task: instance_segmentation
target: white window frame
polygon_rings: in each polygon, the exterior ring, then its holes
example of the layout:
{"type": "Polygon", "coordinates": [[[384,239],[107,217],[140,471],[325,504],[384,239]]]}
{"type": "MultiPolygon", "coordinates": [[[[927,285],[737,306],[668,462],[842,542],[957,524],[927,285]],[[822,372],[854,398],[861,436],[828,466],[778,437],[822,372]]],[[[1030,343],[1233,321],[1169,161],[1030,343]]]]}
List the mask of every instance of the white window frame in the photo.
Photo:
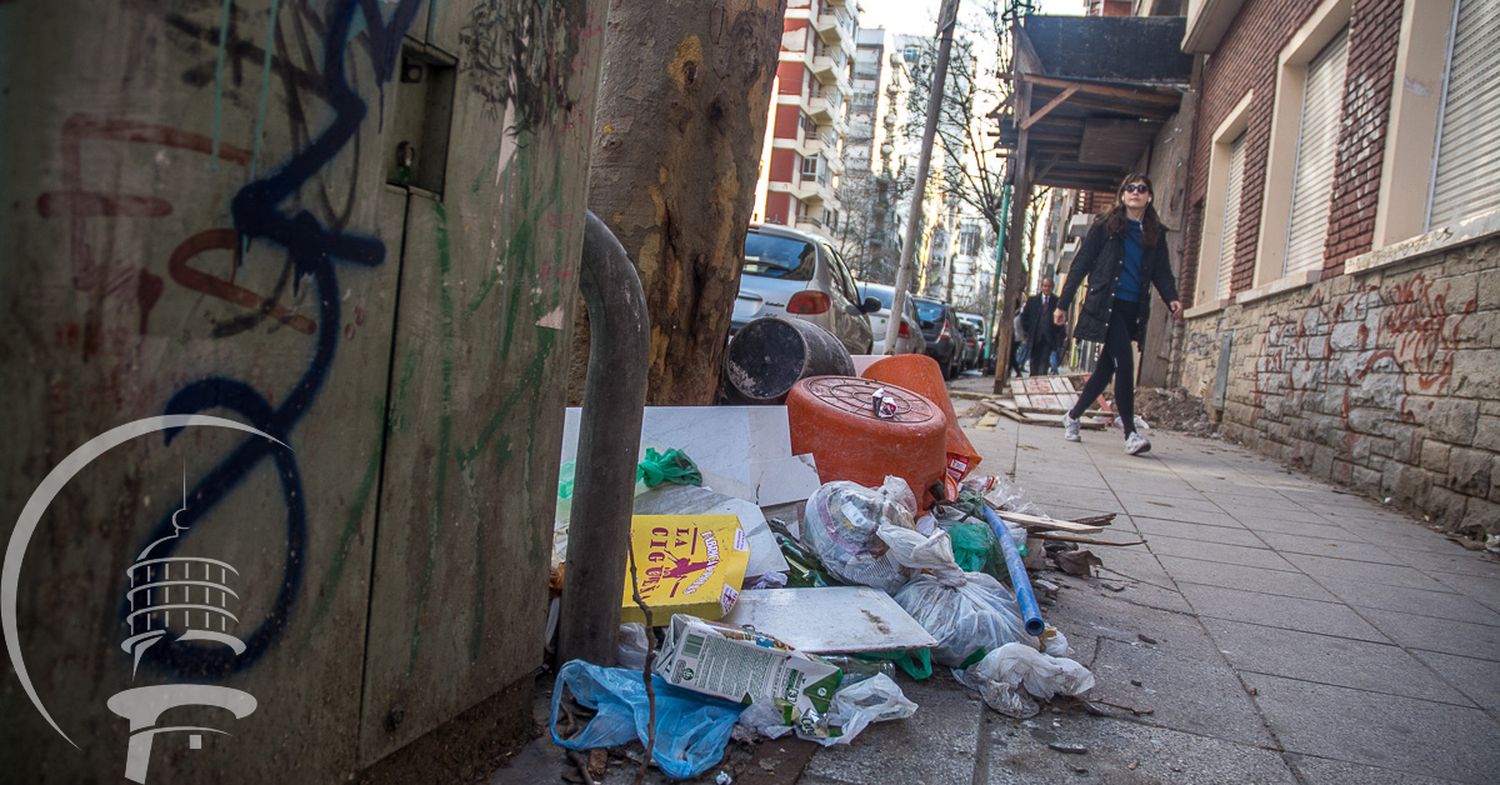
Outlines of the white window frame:
{"type": "Polygon", "coordinates": [[[1234,301],[1243,303],[1316,281],[1322,271],[1316,269],[1288,276],[1284,275],[1289,223],[1277,206],[1290,206],[1297,159],[1297,149],[1308,65],[1338,35],[1349,26],[1352,0],[1325,0],[1282,49],[1278,57],[1277,83],[1266,166],[1266,180],[1261,210],[1253,288],[1237,294],[1234,301]]]}
{"type": "MultiPolygon", "coordinates": [[[[1428,232],[1442,225],[1462,223],[1479,212],[1494,212],[1497,210],[1479,211],[1471,210],[1465,214],[1438,219],[1434,214],[1439,168],[1441,163],[1443,138],[1452,85],[1452,65],[1455,54],[1460,17],[1467,2],[1481,2],[1485,0],[1460,0],[1453,5],[1444,61],[1443,93],[1439,104],[1436,137],[1432,155],[1432,170],[1425,207],[1424,227],[1428,232]],[[1440,219],[1440,224],[1435,224],[1440,219]]],[[[1488,41],[1492,48],[1496,42],[1488,41]]],[[[1492,127],[1490,133],[1496,133],[1492,127]]]]}
{"type": "MultiPolygon", "coordinates": [[[[1253,91],[1248,91],[1214,131],[1211,138],[1208,182],[1203,207],[1203,221],[1200,230],[1198,273],[1192,315],[1214,312],[1228,305],[1232,298],[1221,299],[1217,297],[1218,276],[1223,274],[1224,260],[1220,258],[1218,239],[1222,234],[1229,173],[1229,160],[1232,144],[1247,132],[1254,95],[1253,91]]],[[[1240,220],[1245,220],[1243,209],[1240,220]]]]}

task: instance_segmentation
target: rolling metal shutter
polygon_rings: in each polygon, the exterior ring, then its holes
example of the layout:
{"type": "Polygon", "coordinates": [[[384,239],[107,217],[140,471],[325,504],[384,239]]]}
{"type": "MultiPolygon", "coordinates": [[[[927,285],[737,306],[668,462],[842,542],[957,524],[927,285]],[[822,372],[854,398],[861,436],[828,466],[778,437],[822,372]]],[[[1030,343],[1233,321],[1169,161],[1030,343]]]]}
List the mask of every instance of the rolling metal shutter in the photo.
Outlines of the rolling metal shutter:
{"type": "Polygon", "coordinates": [[[1347,29],[1329,43],[1308,65],[1301,114],[1284,273],[1289,274],[1321,268],[1329,218],[1336,154],[1347,61],[1347,29]]]}
{"type": "Polygon", "coordinates": [[[1215,298],[1222,300],[1230,297],[1233,267],[1237,246],[1237,238],[1240,210],[1240,193],[1242,188],[1247,134],[1243,133],[1231,145],[1228,163],[1229,168],[1220,233],[1218,278],[1215,298]]]}
{"type": "Polygon", "coordinates": [[[1500,209],[1500,80],[1500,0],[1462,0],[1458,4],[1449,57],[1427,224],[1428,228],[1445,225],[1474,214],[1500,209]]]}

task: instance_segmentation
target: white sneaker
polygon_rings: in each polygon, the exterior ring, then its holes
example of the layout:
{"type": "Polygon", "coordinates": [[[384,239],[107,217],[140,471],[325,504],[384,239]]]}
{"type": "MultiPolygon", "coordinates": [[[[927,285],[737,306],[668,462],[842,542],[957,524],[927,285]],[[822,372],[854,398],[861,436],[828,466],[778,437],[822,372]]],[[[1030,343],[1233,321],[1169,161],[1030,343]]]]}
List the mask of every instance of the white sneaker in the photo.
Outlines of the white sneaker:
{"type": "Polygon", "coordinates": [[[1143,437],[1137,432],[1133,432],[1127,438],[1125,444],[1125,449],[1126,453],[1133,455],[1143,454],[1150,451],[1151,447],[1149,441],[1143,437]]]}
{"type": "Polygon", "coordinates": [[[1081,438],[1080,434],[1081,420],[1072,417],[1070,413],[1064,412],[1062,419],[1066,441],[1075,442],[1080,442],[1081,438]]]}

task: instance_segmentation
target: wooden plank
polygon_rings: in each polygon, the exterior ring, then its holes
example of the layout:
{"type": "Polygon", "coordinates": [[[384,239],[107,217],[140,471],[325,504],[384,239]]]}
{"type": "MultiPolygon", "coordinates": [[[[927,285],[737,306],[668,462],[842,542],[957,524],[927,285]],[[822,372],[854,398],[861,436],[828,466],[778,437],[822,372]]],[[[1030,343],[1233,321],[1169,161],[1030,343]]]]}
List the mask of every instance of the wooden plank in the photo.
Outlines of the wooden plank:
{"type": "Polygon", "coordinates": [[[1181,96],[1089,82],[1078,82],[1029,74],[1022,76],[1030,84],[1059,88],[1076,88],[1083,92],[1120,98],[1165,106],[1178,106],[1181,101],[1181,96]]]}
{"type": "Polygon", "coordinates": [[[993,430],[998,424],[1000,417],[996,412],[987,411],[973,427],[983,430],[993,430]]]}
{"type": "Polygon", "coordinates": [[[723,623],[749,627],[774,637],[803,652],[813,654],[847,653],[927,648],[937,646],[936,639],[886,593],[867,587],[825,587],[815,588],[756,590],[743,592],[723,623]]]}
{"type": "Polygon", "coordinates": [[[1117,547],[1143,545],[1147,542],[1143,539],[1134,541],[1118,542],[1058,533],[1042,532],[1034,535],[1040,539],[1093,545],[1117,547]]]}
{"type": "Polygon", "coordinates": [[[1066,88],[1058,95],[1034,113],[1029,115],[1021,124],[1021,129],[1028,129],[1044,118],[1056,108],[1065,102],[1080,89],[1075,85],[1066,88]]]}
{"type": "Polygon", "coordinates": [[[1103,531],[1102,527],[1095,525],[1083,524],[1072,521],[1052,518],[1047,516],[1035,516],[1027,514],[1007,511],[998,513],[1001,517],[1031,531],[1059,530],[1079,534],[1097,533],[1103,531]]]}

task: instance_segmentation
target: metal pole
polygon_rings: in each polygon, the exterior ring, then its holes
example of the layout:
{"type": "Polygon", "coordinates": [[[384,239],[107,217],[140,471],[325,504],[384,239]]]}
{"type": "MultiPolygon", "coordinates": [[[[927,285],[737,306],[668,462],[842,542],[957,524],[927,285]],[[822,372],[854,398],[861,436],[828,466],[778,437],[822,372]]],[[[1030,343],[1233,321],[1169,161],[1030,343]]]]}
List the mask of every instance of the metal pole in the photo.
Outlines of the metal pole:
{"type": "Polygon", "coordinates": [[[894,286],[895,290],[891,311],[894,316],[887,320],[886,353],[894,354],[898,332],[906,302],[906,290],[909,284],[909,269],[912,264],[921,217],[921,205],[925,192],[933,144],[940,115],[954,27],[960,0],[944,0],[938,21],[939,49],[931,84],[923,136],[919,154],[918,163],[900,261],[894,286]]]}
{"type": "Polygon", "coordinates": [[[649,359],[649,317],[639,276],[616,236],[590,211],[586,216],[583,254],[579,283],[592,327],[568,547],[561,603],[558,650],[560,663],[578,658],[599,665],[612,665],[621,616],[622,590],[626,580],[635,477],[646,392],[646,376],[649,359]]]}

